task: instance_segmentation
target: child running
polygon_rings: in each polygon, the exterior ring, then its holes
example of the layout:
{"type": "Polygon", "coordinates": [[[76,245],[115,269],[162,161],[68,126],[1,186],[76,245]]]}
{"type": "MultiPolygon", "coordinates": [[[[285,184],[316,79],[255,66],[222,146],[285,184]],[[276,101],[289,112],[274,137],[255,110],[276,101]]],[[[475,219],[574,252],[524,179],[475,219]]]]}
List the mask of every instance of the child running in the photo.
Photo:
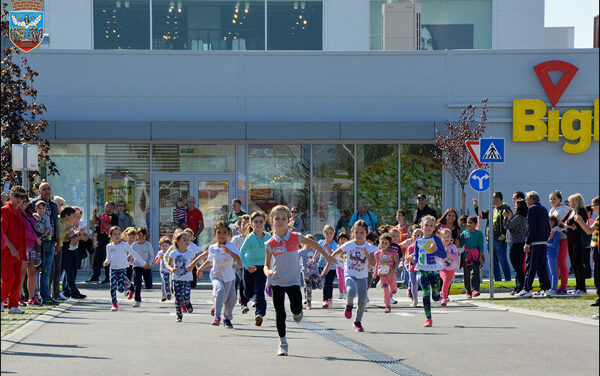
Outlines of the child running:
{"type": "Polygon", "coordinates": [[[231,321],[233,318],[233,311],[237,298],[235,286],[234,263],[242,264],[242,262],[239,256],[239,251],[233,242],[227,240],[231,238],[233,231],[225,221],[218,221],[214,229],[215,243],[210,245],[208,251],[208,258],[198,270],[202,270],[210,264],[211,266],[210,276],[213,287],[213,307],[210,314],[214,316],[211,325],[219,326],[221,322],[221,318],[222,312],[224,317],[223,324],[227,329],[234,329],[231,321]]]}
{"type": "Polygon", "coordinates": [[[480,285],[480,268],[484,263],[484,236],[482,232],[477,230],[478,218],[475,216],[469,216],[467,219],[467,229],[462,232],[460,238],[460,244],[464,249],[461,259],[464,273],[464,283],[467,293],[466,297],[469,299],[480,295],[479,291],[480,285]]]}
{"type": "Polygon", "coordinates": [[[458,250],[453,242],[452,232],[449,228],[444,228],[438,231],[447,253],[447,257],[444,261],[444,267],[440,272],[440,276],[443,282],[441,296],[442,296],[441,305],[446,306],[448,302],[449,291],[460,257],[458,250]]]}
{"type": "Polygon", "coordinates": [[[358,300],[357,312],[355,320],[353,324],[356,332],[363,332],[362,317],[366,307],[367,299],[367,290],[368,268],[366,264],[375,265],[375,259],[372,254],[378,249],[367,242],[366,238],[369,228],[366,222],[358,219],[352,228],[353,240],[345,243],[334,252],[332,256],[335,257],[345,253],[346,257],[345,265],[347,294],[344,314],[347,319],[351,319],[354,300],[357,296],[358,300]]]}
{"type": "MultiPolygon", "coordinates": [[[[333,293],[333,283],[337,274],[338,278],[338,286],[343,282],[340,282],[340,275],[337,271],[338,263],[334,266],[326,265],[320,276],[324,276],[323,293],[323,299],[322,308],[326,309],[332,307],[333,299],[332,301],[333,293]]],[[[335,231],[331,225],[324,225],[323,232],[325,239],[318,242],[330,255],[338,246],[334,239],[335,231]]],[[[319,259],[319,263],[327,260],[321,256],[319,259]]],[[[343,281],[343,268],[341,271],[342,281],[343,281]]],[[[337,262],[341,262],[340,258],[337,262]]],[[[315,252],[315,258],[317,255],[315,252]]],[[[344,286],[344,292],[345,290],[345,284],[344,286]]]]}
{"type": "MultiPolygon", "coordinates": [[[[308,247],[304,246],[299,252],[301,269],[305,285],[305,297],[307,310],[312,310],[312,285],[314,281],[318,288],[322,288],[322,282],[318,270],[318,265],[314,262],[313,258],[316,254],[316,250],[308,247]]],[[[306,235],[306,238],[313,239],[312,235],[306,235]]]]}
{"type": "Polygon", "coordinates": [[[404,244],[409,244],[407,247],[406,256],[404,260],[405,266],[409,273],[408,294],[409,298],[411,298],[411,307],[417,307],[418,303],[418,283],[417,272],[415,268],[416,264],[412,257],[414,253],[414,243],[417,239],[423,235],[423,231],[419,228],[412,229],[411,238],[405,241],[404,244]]]}
{"type": "Polygon", "coordinates": [[[171,274],[167,268],[164,257],[167,251],[172,244],[171,240],[168,236],[163,236],[159,241],[159,251],[154,261],[153,266],[154,267],[158,264],[160,264],[159,270],[160,272],[162,282],[161,286],[162,292],[162,296],[161,301],[164,302],[171,299],[171,283],[170,278],[171,274]]]}
{"type": "Polygon", "coordinates": [[[109,234],[111,241],[106,248],[106,258],[104,262],[104,266],[110,266],[111,275],[110,286],[110,291],[112,303],[111,307],[111,311],[117,311],[119,306],[116,294],[117,290],[120,292],[127,292],[131,284],[130,280],[126,278],[126,270],[129,265],[128,258],[133,257],[137,262],[146,263],[133,249],[129,244],[121,239],[122,232],[118,226],[114,226],[109,229],[109,234]]]}
{"type": "Polygon", "coordinates": [[[384,234],[379,239],[379,249],[374,255],[376,262],[374,277],[380,276],[380,282],[383,289],[385,310],[383,311],[387,313],[391,312],[391,296],[397,292],[397,285],[395,275],[396,268],[398,267],[398,254],[391,248],[392,238],[390,234],[384,234]]]}
{"type": "Polygon", "coordinates": [[[185,307],[186,312],[193,313],[193,307],[190,300],[191,281],[193,280],[192,271],[195,265],[200,261],[202,256],[196,256],[196,254],[188,250],[189,245],[192,239],[188,233],[182,231],[173,236],[174,248],[170,253],[168,257],[167,268],[172,274],[173,285],[173,289],[175,297],[176,317],[176,322],[182,322],[183,314],[182,307],[185,307]]]}
{"type": "Polygon", "coordinates": [[[423,304],[426,317],[424,327],[432,327],[431,304],[431,297],[435,301],[439,301],[440,297],[439,290],[439,284],[440,280],[439,271],[443,269],[443,260],[447,257],[447,253],[441,239],[435,235],[436,227],[436,221],[433,216],[427,215],[422,218],[421,223],[421,227],[423,231],[423,235],[415,241],[412,258],[416,264],[416,269],[419,272],[420,282],[423,294],[423,304]]]}
{"type": "Polygon", "coordinates": [[[288,224],[291,217],[291,213],[288,207],[283,205],[277,205],[271,211],[270,218],[273,229],[273,237],[265,243],[266,251],[264,270],[272,290],[273,304],[276,314],[276,325],[280,340],[277,355],[285,357],[288,353],[288,345],[286,337],[286,330],[285,295],[287,294],[293,319],[298,323],[302,318],[302,295],[300,287],[300,264],[298,251],[302,245],[316,249],[327,261],[331,266],[337,261],[323,249],[318,243],[299,234],[288,230],[288,224]]]}
{"type": "Polygon", "coordinates": [[[139,228],[137,231],[137,241],[131,245],[136,252],[145,261],[143,262],[135,261],[134,266],[134,291],[135,301],[133,305],[135,307],[139,307],[142,301],[141,297],[142,281],[148,278],[146,273],[151,273],[149,265],[153,263],[154,257],[154,252],[151,244],[147,240],[148,232],[146,228],[139,228]]]}

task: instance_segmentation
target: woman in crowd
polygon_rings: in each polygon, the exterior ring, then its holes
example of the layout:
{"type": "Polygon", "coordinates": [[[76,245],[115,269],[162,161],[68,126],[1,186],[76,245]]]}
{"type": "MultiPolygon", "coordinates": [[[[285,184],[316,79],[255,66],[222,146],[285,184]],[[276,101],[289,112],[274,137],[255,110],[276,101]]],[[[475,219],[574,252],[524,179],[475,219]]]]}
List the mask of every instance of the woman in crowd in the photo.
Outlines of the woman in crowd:
{"type": "Polygon", "coordinates": [[[505,223],[506,231],[506,239],[509,249],[509,254],[510,260],[516,275],[516,285],[511,294],[512,295],[518,294],[523,289],[525,276],[524,271],[524,264],[525,254],[523,248],[525,244],[526,234],[526,229],[527,205],[525,201],[521,199],[515,202],[515,212],[506,211],[502,212],[506,219],[505,223]]]}
{"type": "Polygon", "coordinates": [[[567,227],[568,250],[570,259],[575,273],[576,283],[576,287],[574,294],[586,293],[585,274],[585,263],[584,258],[587,253],[584,242],[584,233],[579,223],[575,222],[575,215],[579,215],[583,220],[583,221],[587,223],[588,217],[583,198],[579,192],[570,196],[568,199],[569,206],[571,210],[567,217],[566,223],[567,227]]]}
{"type": "Polygon", "coordinates": [[[452,243],[459,247],[460,241],[461,228],[458,221],[458,217],[457,213],[454,209],[450,208],[445,211],[443,215],[437,222],[437,228],[439,229],[448,228],[451,232],[452,239],[452,243]]]}
{"type": "MultiPolygon", "coordinates": [[[[560,240],[559,251],[557,261],[557,268],[560,281],[560,286],[557,290],[557,294],[566,294],[569,275],[569,269],[567,265],[568,249],[568,243],[566,231],[560,233],[560,240]]],[[[549,215],[553,215],[559,220],[559,225],[564,226],[564,222],[565,222],[569,213],[569,206],[562,204],[562,196],[561,191],[557,190],[549,194],[549,202],[551,207],[549,211],[549,215]]]]}

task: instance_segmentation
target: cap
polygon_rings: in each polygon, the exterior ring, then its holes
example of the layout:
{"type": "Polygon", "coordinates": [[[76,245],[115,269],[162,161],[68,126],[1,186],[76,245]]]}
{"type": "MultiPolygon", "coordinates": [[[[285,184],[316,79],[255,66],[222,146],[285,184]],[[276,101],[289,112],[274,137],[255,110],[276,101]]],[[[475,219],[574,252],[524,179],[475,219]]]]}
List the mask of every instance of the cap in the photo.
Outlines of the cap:
{"type": "Polygon", "coordinates": [[[423,194],[419,194],[418,196],[417,194],[417,199],[426,199],[426,196],[423,194]]]}

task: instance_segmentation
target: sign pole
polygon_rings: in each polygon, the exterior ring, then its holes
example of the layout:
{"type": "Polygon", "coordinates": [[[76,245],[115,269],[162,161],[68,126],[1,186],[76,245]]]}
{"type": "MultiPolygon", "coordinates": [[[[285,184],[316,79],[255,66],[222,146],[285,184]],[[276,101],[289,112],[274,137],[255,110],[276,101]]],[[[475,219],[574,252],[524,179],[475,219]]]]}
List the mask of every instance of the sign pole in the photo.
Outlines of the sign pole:
{"type": "Polygon", "coordinates": [[[490,286],[489,288],[490,298],[494,298],[494,234],[494,230],[493,211],[494,207],[493,202],[493,192],[494,176],[493,171],[494,167],[494,163],[490,163],[490,178],[489,199],[490,205],[488,215],[488,224],[491,224],[493,226],[488,226],[489,230],[489,234],[488,239],[489,243],[490,267],[490,286]]]}
{"type": "Polygon", "coordinates": [[[27,159],[27,146],[29,145],[24,144],[23,147],[23,160],[22,181],[22,185],[25,190],[27,195],[28,189],[28,180],[27,159]]]}

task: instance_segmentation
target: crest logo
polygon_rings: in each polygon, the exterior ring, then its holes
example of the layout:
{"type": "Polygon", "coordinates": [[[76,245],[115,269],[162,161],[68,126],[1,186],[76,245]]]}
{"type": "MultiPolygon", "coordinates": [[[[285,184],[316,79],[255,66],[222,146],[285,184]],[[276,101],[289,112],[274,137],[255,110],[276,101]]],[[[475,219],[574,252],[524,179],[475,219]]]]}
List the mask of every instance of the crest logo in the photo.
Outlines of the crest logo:
{"type": "Polygon", "coordinates": [[[12,0],[13,10],[9,14],[9,38],[15,46],[25,52],[31,51],[41,43],[44,37],[44,12],[41,11],[44,0],[12,0]]]}

